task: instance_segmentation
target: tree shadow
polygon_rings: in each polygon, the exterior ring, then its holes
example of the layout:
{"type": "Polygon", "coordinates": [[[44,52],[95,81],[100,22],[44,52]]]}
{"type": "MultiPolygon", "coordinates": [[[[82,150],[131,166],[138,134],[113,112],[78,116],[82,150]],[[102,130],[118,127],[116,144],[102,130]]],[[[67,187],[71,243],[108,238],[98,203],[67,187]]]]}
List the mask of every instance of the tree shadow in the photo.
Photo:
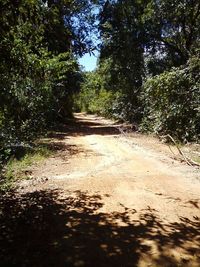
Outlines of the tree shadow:
{"type": "Polygon", "coordinates": [[[68,155],[72,156],[82,152],[85,152],[86,150],[82,148],[81,147],[74,144],[69,144],[65,142],[57,141],[52,141],[50,142],[40,142],[39,145],[42,145],[40,146],[45,147],[52,152],[58,153],[60,154],[58,155],[62,155],[59,153],[63,152],[68,152],[68,155]]]}
{"type": "Polygon", "coordinates": [[[129,133],[136,132],[138,128],[133,125],[126,125],[122,122],[114,122],[110,124],[106,124],[106,123],[100,121],[99,118],[81,117],[75,117],[74,119],[69,121],[62,124],[56,125],[56,129],[47,136],[50,138],[55,138],[61,140],[67,139],[68,137],[73,136],[77,136],[98,135],[112,135],[116,136],[121,134],[123,129],[123,132],[129,133]]]}
{"type": "MultiPolygon", "coordinates": [[[[77,146],[72,144],[68,144],[59,140],[58,141],[50,140],[52,141],[47,140],[49,141],[40,141],[30,146],[19,146],[15,147],[15,150],[13,150],[12,157],[18,160],[20,160],[25,156],[29,154],[30,156],[31,154],[33,155],[40,152],[41,155],[47,153],[47,151],[53,152],[57,152],[68,151],[69,155],[73,155],[79,153],[80,151],[80,147],[77,146]]],[[[56,132],[55,135],[56,137],[56,132]]]]}
{"type": "Polygon", "coordinates": [[[75,118],[74,120],[64,124],[60,125],[57,127],[57,131],[50,133],[48,137],[52,138],[56,138],[62,140],[66,138],[68,137],[66,136],[76,136],[95,135],[119,135],[120,131],[119,130],[115,124],[107,125],[103,123],[97,121],[93,121],[81,119],[79,118],[75,118]]]}
{"type": "Polygon", "coordinates": [[[138,219],[133,220],[132,217],[137,211],[124,207],[124,212],[120,212],[104,213],[100,211],[104,204],[105,198],[109,198],[108,194],[104,196],[97,194],[92,196],[86,192],[77,191],[72,194],[69,191],[69,196],[64,196],[60,190],[47,190],[45,191],[37,191],[20,195],[14,192],[1,196],[0,201],[1,206],[0,215],[0,246],[1,250],[0,255],[0,265],[4,267],[22,266],[27,267],[35,266],[39,267],[52,266],[65,267],[63,266],[108,267],[112,266],[121,267],[138,266],[143,257],[148,257],[151,266],[193,266],[187,257],[182,259],[180,263],[169,253],[171,250],[182,249],[185,255],[194,257],[196,262],[200,263],[199,255],[200,251],[199,245],[200,241],[199,231],[200,229],[200,219],[192,221],[186,218],[181,218],[181,223],[175,223],[167,224],[161,221],[155,211],[149,207],[141,212],[138,219]],[[151,241],[153,241],[157,248],[157,252],[156,257],[152,251],[151,241]]]}

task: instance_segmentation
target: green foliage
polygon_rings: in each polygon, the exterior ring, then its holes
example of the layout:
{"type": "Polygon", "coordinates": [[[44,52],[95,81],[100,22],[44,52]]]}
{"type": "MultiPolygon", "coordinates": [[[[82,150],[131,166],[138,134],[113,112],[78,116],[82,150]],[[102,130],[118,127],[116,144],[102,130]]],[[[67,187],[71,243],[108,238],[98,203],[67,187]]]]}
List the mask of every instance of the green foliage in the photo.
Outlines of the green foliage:
{"type": "Polygon", "coordinates": [[[199,41],[200,33],[199,29],[200,15],[200,6],[199,1],[173,1],[163,0],[159,1],[151,0],[138,0],[134,1],[126,0],[115,1],[109,0],[107,1],[100,1],[102,5],[100,10],[99,19],[99,28],[101,39],[99,63],[96,71],[91,76],[91,80],[86,79],[86,86],[82,88],[82,96],[85,109],[93,112],[97,111],[106,115],[113,116],[126,120],[138,122],[143,130],[153,131],[161,133],[169,133],[181,141],[192,140],[198,140],[200,127],[199,122],[200,89],[199,82],[199,41]]]}
{"type": "Polygon", "coordinates": [[[114,85],[110,82],[110,76],[106,73],[109,66],[109,62],[104,62],[98,69],[97,71],[86,73],[82,84],[80,93],[77,102],[78,110],[85,111],[91,113],[95,113],[106,116],[124,120],[135,121],[137,113],[134,104],[133,106],[134,100],[129,97],[125,92],[119,90],[115,90],[110,86],[114,85]]]}
{"type": "Polygon", "coordinates": [[[110,92],[106,92],[103,87],[102,78],[99,74],[100,73],[93,72],[89,72],[91,73],[86,73],[82,85],[78,100],[79,104],[78,104],[81,110],[91,113],[95,113],[109,116],[109,101],[110,103],[112,97],[112,93],[110,92]]]}
{"type": "Polygon", "coordinates": [[[144,86],[144,90],[142,98],[145,107],[144,112],[144,116],[142,126],[143,129],[153,131],[159,133],[168,133],[180,140],[185,141],[194,141],[199,139],[200,131],[200,111],[199,107],[200,103],[200,60],[197,58],[192,58],[185,67],[178,68],[174,68],[170,71],[166,72],[147,80],[144,86]]]}
{"type": "Polygon", "coordinates": [[[102,89],[98,93],[94,90],[91,92],[85,91],[81,91],[80,100],[80,102],[82,106],[82,110],[87,112],[90,113],[95,113],[106,116],[108,117],[113,116],[112,107],[113,102],[115,98],[114,94],[112,92],[108,92],[102,89]]]}
{"type": "Polygon", "coordinates": [[[165,61],[167,60],[169,65],[174,66],[178,66],[186,63],[198,44],[200,31],[199,32],[200,14],[200,5],[198,0],[194,0],[190,1],[185,0],[181,1],[177,0],[163,0],[159,1],[151,0],[148,1],[143,13],[142,18],[144,24],[146,39],[147,50],[152,54],[155,54],[158,50],[162,52],[163,56],[162,56],[165,61]]]}
{"type": "Polygon", "coordinates": [[[4,175],[5,176],[0,179],[0,191],[4,191],[12,187],[15,181],[21,179],[27,179],[27,173],[29,172],[29,168],[34,164],[36,164],[42,161],[46,158],[50,156],[53,152],[44,144],[39,144],[32,148],[30,147],[22,148],[24,147],[18,148],[17,154],[9,160],[7,164],[4,168],[4,175]]]}
{"type": "Polygon", "coordinates": [[[100,70],[107,63],[107,74],[104,75],[106,84],[104,86],[105,90],[110,90],[121,93],[123,97],[120,97],[119,106],[123,106],[121,112],[127,119],[132,119],[139,120],[138,109],[140,105],[138,97],[144,74],[144,48],[142,44],[144,36],[144,30],[142,27],[141,17],[144,3],[140,1],[126,1],[107,1],[102,10],[100,17],[100,23],[99,27],[101,35],[102,41],[99,66],[100,70]],[[131,109],[132,114],[128,113],[131,109]],[[125,116],[126,113],[129,116],[125,116]]]}
{"type": "Polygon", "coordinates": [[[72,96],[75,91],[79,90],[79,85],[81,78],[81,73],[75,55],[82,54],[90,48],[92,43],[85,36],[89,37],[89,21],[93,19],[88,8],[92,5],[86,1],[81,4],[77,1],[66,0],[60,1],[48,1],[32,0],[18,1],[0,0],[0,21],[1,25],[0,34],[0,100],[0,165],[8,159],[12,153],[12,147],[29,142],[48,127],[51,127],[58,120],[62,120],[67,116],[71,116],[72,112],[72,96]]]}

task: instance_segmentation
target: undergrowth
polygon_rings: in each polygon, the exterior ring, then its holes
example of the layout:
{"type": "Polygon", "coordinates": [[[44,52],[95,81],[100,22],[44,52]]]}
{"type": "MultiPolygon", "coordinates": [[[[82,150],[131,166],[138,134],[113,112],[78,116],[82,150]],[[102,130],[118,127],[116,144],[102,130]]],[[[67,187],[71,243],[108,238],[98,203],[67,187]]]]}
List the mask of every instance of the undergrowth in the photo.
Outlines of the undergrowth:
{"type": "Polygon", "coordinates": [[[15,182],[21,180],[30,178],[31,170],[31,166],[40,162],[49,157],[52,153],[51,149],[47,146],[49,145],[42,143],[44,144],[39,144],[34,147],[30,149],[24,149],[23,154],[22,151],[14,156],[12,156],[5,166],[4,166],[2,170],[2,174],[0,178],[0,191],[4,192],[10,189],[14,186],[15,182]]]}

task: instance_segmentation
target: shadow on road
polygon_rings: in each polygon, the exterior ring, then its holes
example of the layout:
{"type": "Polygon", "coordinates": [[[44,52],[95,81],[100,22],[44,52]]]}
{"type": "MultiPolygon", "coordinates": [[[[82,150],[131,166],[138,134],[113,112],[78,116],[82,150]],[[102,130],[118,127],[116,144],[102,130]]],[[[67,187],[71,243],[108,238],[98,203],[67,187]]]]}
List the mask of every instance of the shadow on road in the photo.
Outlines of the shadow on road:
{"type": "Polygon", "coordinates": [[[51,133],[49,136],[51,138],[56,138],[61,140],[64,139],[68,136],[75,136],[94,135],[119,135],[120,133],[119,129],[118,129],[117,125],[114,124],[108,125],[98,120],[97,121],[93,119],[94,120],[87,118],[87,119],[79,117],[78,117],[73,120],[72,120],[68,123],[60,125],[59,130],[59,131],[51,133]]]}
{"type": "Polygon", "coordinates": [[[192,255],[194,261],[200,264],[200,258],[198,258],[200,251],[200,238],[199,234],[200,226],[200,221],[198,217],[192,221],[186,218],[182,218],[180,223],[175,223],[167,224],[159,220],[155,210],[149,208],[141,213],[139,219],[135,220],[131,219],[131,214],[138,212],[135,210],[130,210],[124,207],[124,212],[116,212],[108,214],[99,211],[103,207],[105,198],[109,198],[109,196],[91,195],[85,192],[76,191],[72,196],[66,197],[62,197],[62,192],[55,190],[47,191],[36,191],[32,193],[27,193],[20,196],[14,192],[8,194],[1,197],[0,202],[0,266],[5,267],[10,267],[17,266],[30,267],[34,266],[41,267],[51,266],[62,267],[72,266],[97,267],[120,267],[137,266],[144,254],[155,266],[193,266],[187,258],[192,255]],[[181,248],[184,253],[184,257],[178,263],[171,253],[171,249],[176,250],[181,248]],[[153,252],[150,241],[154,240],[158,253],[153,252]]]}

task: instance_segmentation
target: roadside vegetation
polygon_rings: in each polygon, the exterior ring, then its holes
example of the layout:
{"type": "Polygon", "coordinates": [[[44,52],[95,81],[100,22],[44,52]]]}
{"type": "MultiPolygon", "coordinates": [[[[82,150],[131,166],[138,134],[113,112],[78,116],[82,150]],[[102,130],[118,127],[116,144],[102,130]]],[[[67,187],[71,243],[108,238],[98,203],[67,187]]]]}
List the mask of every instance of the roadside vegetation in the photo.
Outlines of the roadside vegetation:
{"type": "MultiPolygon", "coordinates": [[[[44,135],[48,130],[53,128],[59,122],[65,121],[65,118],[72,116],[72,96],[74,92],[79,90],[82,74],[78,64],[77,57],[82,55],[91,49],[91,42],[89,37],[92,30],[88,25],[93,19],[91,3],[87,1],[49,1],[33,0],[18,1],[0,0],[0,21],[1,25],[0,34],[0,131],[0,175],[2,180],[3,173],[8,177],[13,176],[12,166],[19,164],[12,158],[17,156],[22,147],[25,150],[37,138],[44,135]],[[2,171],[7,162],[6,173],[2,171]],[[84,17],[87,12],[88,18],[84,17]]],[[[22,161],[22,165],[30,159],[29,151],[28,154],[22,161]]]]}
{"type": "Polygon", "coordinates": [[[45,159],[51,156],[52,155],[52,151],[51,150],[47,145],[43,144],[36,144],[35,147],[23,148],[22,147],[20,152],[18,149],[17,155],[13,155],[11,156],[3,170],[3,175],[0,181],[0,191],[7,191],[7,190],[12,188],[13,184],[18,180],[29,179],[31,176],[31,168],[36,164],[40,163],[45,159]]]}
{"type": "Polygon", "coordinates": [[[199,38],[200,8],[199,1],[107,1],[100,11],[99,20],[99,29],[101,37],[100,55],[97,70],[85,74],[79,101],[82,110],[124,120],[138,124],[141,131],[155,133],[161,135],[169,134],[178,141],[185,142],[198,142],[200,135],[200,53],[199,38]]]}

